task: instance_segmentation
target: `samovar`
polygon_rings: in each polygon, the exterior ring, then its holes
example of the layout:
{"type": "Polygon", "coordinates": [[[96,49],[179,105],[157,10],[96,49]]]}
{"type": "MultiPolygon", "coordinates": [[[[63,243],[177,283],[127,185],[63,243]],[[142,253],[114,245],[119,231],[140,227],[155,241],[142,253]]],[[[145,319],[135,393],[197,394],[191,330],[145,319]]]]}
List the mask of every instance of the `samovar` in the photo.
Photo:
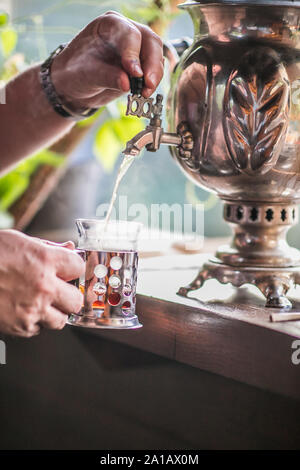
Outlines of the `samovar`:
{"type": "Polygon", "coordinates": [[[163,143],[170,145],[172,155],[184,173],[197,185],[216,193],[224,203],[224,218],[233,227],[234,235],[230,246],[220,246],[215,256],[204,265],[194,281],[179,290],[179,294],[187,295],[189,291],[200,288],[207,279],[214,278],[223,283],[232,283],[235,287],[247,283],[255,284],[265,296],[267,307],[290,307],[291,303],[285,295],[294,284],[300,284],[300,251],[289,246],[286,240],[287,230],[298,221],[297,205],[300,195],[300,1],[279,0],[217,1],[184,2],[180,7],[188,11],[194,23],[194,39],[190,45],[188,40],[174,45],[183,55],[176,57],[175,47],[165,47],[173,65],[167,115],[169,129],[166,133],[161,126],[162,96],[158,95],[156,100],[143,98],[138,87],[129,98],[127,113],[150,118],[150,124],[143,131],[128,142],[125,153],[135,155],[145,146],[153,152],[163,143]]]}

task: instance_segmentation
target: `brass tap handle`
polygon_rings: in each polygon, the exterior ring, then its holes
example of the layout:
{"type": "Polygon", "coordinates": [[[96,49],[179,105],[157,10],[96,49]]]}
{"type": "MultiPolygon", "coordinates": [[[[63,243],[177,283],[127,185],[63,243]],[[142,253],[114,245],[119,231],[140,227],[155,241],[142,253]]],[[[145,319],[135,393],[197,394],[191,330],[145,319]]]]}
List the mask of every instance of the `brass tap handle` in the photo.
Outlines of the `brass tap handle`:
{"type": "Polygon", "coordinates": [[[126,115],[146,118],[150,120],[149,124],[145,128],[145,130],[139,133],[127,142],[126,148],[123,153],[135,156],[139,154],[142,148],[146,147],[148,151],[153,152],[157,151],[162,144],[177,146],[179,152],[181,157],[193,171],[196,164],[191,159],[193,147],[193,138],[191,132],[187,123],[182,123],[178,126],[177,133],[172,133],[164,132],[162,125],[163,99],[163,95],[157,93],[155,103],[153,98],[144,98],[141,94],[144,85],[143,78],[130,78],[131,93],[128,96],[126,115]]]}
{"type": "Polygon", "coordinates": [[[157,119],[161,119],[163,107],[162,100],[163,102],[163,96],[159,94],[156,96],[156,100],[155,104],[153,98],[144,98],[141,94],[142,90],[144,86],[144,77],[131,77],[130,80],[131,94],[128,95],[128,101],[127,106],[126,115],[130,115],[135,116],[141,118],[141,117],[152,120],[155,118],[156,123],[157,119]]]}

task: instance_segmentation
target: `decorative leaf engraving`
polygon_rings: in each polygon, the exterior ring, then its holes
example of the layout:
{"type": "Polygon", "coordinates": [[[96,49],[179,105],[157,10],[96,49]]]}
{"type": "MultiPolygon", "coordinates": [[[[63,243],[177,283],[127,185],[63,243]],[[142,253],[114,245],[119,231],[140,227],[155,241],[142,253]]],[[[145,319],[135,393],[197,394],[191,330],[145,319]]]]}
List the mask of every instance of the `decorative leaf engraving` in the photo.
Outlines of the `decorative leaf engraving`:
{"type": "Polygon", "coordinates": [[[277,162],[284,142],[288,124],[288,118],[290,103],[290,86],[286,71],[277,53],[272,49],[261,47],[250,51],[244,55],[238,68],[231,74],[227,83],[224,99],[224,114],[223,123],[224,133],[228,150],[235,165],[240,171],[249,175],[263,174],[269,171],[277,162]]]}

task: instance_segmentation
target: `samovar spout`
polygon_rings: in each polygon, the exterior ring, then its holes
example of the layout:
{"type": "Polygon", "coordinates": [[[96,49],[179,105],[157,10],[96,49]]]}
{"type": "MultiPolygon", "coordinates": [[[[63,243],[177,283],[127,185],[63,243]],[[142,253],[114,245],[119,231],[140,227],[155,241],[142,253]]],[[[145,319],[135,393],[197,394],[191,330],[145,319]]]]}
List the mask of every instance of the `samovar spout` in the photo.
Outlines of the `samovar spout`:
{"type": "Polygon", "coordinates": [[[173,133],[168,133],[163,131],[162,127],[152,126],[147,126],[145,130],[142,131],[135,136],[127,142],[125,150],[122,152],[126,155],[138,156],[141,150],[146,147],[148,151],[155,151],[159,149],[161,144],[164,144],[174,146],[180,146],[183,140],[181,135],[173,133]]]}
{"type": "Polygon", "coordinates": [[[155,130],[151,128],[148,128],[151,126],[147,126],[147,128],[136,135],[130,140],[127,142],[125,150],[123,152],[125,155],[138,156],[143,148],[149,145],[153,146],[156,139],[155,130]]]}
{"type": "Polygon", "coordinates": [[[187,158],[191,157],[193,146],[193,140],[191,132],[188,130],[187,125],[182,126],[178,126],[177,133],[173,133],[165,132],[162,126],[163,96],[161,94],[157,94],[155,103],[153,98],[145,98],[141,95],[142,83],[137,79],[131,79],[131,89],[132,93],[128,95],[128,101],[126,115],[130,115],[150,119],[150,122],[143,131],[140,132],[127,142],[125,150],[122,152],[126,155],[138,156],[141,150],[145,148],[149,151],[154,152],[158,150],[161,144],[165,144],[171,146],[176,146],[181,154],[187,158]]]}

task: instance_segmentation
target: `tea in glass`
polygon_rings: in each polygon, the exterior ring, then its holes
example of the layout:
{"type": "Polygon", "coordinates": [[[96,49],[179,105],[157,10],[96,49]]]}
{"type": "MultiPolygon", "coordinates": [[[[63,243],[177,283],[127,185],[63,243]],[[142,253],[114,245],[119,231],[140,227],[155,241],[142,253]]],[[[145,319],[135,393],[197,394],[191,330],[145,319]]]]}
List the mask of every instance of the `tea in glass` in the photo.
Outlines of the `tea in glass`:
{"type": "Polygon", "coordinates": [[[135,312],[138,259],[137,244],[137,239],[141,224],[119,221],[106,222],[102,220],[92,219],[81,219],[76,221],[79,232],[79,248],[81,253],[84,249],[86,266],[84,278],[79,280],[79,287],[84,296],[84,301],[81,311],[77,314],[70,315],[68,323],[74,325],[95,328],[138,328],[142,326],[139,322],[135,312]]]}

